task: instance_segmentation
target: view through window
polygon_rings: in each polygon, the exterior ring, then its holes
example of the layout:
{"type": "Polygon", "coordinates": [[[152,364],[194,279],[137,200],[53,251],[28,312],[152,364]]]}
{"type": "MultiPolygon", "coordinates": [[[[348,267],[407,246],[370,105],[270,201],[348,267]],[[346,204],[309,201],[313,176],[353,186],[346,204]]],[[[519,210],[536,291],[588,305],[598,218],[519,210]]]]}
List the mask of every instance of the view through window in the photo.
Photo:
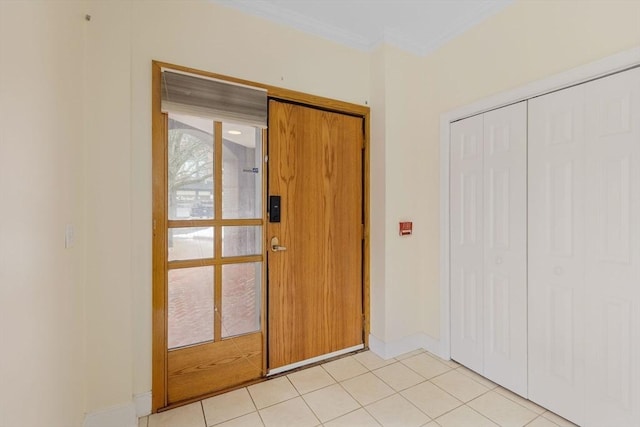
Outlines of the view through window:
{"type": "Polygon", "coordinates": [[[218,122],[203,118],[169,113],[168,121],[167,151],[168,195],[168,262],[168,349],[176,348],[216,340],[216,323],[219,323],[220,339],[244,334],[260,330],[261,284],[262,263],[251,258],[262,254],[262,228],[259,221],[250,222],[246,226],[241,220],[260,220],[262,216],[262,130],[256,127],[218,122]],[[221,141],[216,141],[216,135],[221,135],[221,141]],[[222,151],[216,154],[216,147],[222,151]]]}

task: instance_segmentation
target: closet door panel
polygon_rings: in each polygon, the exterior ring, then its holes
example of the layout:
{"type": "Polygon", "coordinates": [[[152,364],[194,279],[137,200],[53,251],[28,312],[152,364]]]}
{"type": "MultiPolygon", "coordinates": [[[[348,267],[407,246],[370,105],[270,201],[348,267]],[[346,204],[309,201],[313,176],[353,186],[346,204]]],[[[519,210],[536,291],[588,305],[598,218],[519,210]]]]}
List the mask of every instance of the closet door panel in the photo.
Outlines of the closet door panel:
{"type": "Polygon", "coordinates": [[[588,332],[585,351],[587,377],[587,426],[615,425],[620,426],[640,426],[640,185],[640,69],[635,69],[586,84],[586,162],[588,173],[586,179],[588,191],[586,195],[586,249],[585,258],[586,312],[585,325],[588,332]]]}
{"type": "Polygon", "coordinates": [[[584,424],[584,238],[583,234],[584,224],[585,167],[584,160],[584,86],[572,88],[529,100],[528,177],[528,300],[529,398],[547,408],[579,424],[584,424]]]}
{"type": "Polygon", "coordinates": [[[482,374],[483,324],[482,325],[483,282],[483,131],[482,116],[476,116],[451,124],[450,207],[451,274],[450,278],[451,290],[451,354],[453,359],[482,374]]]}
{"type": "Polygon", "coordinates": [[[484,242],[484,329],[485,333],[484,358],[484,375],[493,381],[523,396],[527,396],[527,292],[526,259],[526,219],[527,213],[526,186],[527,108],[525,102],[484,113],[484,242]]]}

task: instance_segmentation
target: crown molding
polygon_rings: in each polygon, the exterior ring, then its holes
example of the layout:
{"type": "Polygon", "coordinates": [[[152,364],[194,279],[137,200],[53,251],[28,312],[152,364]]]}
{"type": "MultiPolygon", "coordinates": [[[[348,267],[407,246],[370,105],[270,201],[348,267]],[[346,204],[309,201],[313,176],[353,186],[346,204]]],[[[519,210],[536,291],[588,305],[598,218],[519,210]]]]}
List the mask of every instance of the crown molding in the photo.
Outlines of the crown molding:
{"type": "Polygon", "coordinates": [[[257,0],[210,0],[214,3],[235,9],[248,14],[263,18],[281,25],[294,28],[306,33],[321,37],[360,51],[371,51],[374,47],[366,37],[360,35],[331,25],[310,17],[280,6],[271,1],[257,0]]]}
{"type": "Polygon", "coordinates": [[[516,0],[495,0],[484,4],[477,9],[473,13],[461,16],[448,25],[446,30],[422,45],[420,49],[416,54],[420,56],[425,56],[444,46],[447,42],[469,30],[483,21],[499,12],[516,0]]]}
{"type": "Polygon", "coordinates": [[[299,30],[306,33],[318,36],[359,51],[369,52],[386,43],[418,56],[423,57],[436,50],[455,37],[463,33],[516,0],[488,0],[448,24],[445,31],[427,38],[413,36],[401,29],[388,27],[378,29],[377,34],[370,38],[364,36],[327,23],[304,14],[296,12],[270,0],[209,0],[214,3],[274,22],[278,24],[299,30]]]}

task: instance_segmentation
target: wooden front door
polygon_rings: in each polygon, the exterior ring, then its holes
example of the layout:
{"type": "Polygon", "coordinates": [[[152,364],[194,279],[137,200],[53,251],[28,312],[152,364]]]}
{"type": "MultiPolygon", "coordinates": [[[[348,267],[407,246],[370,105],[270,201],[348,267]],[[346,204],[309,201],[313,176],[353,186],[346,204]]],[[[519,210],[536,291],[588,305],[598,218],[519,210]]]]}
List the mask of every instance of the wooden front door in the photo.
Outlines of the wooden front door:
{"type": "Polygon", "coordinates": [[[275,222],[271,211],[267,230],[268,260],[268,366],[271,370],[363,344],[363,149],[364,143],[363,118],[274,100],[269,101],[269,168],[268,187],[269,195],[280,195],[280,222],[275,222]],[[271,246],[272,238],[277,238],[277,247],[271,246]]]}

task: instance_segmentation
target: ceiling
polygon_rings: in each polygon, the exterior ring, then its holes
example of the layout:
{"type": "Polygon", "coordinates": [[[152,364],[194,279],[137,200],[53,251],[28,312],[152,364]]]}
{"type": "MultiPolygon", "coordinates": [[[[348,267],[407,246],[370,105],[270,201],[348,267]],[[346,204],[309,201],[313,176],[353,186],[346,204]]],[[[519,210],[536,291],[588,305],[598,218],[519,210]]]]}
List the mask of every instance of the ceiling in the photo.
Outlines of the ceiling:
{"type": "Polygon", "coordinates": [[[382,43],[387,43],[420,56],[430,53],[451,39],[507,6],[515,0],[211,0],[217,3],[328,39],[359,50],[370,51],[382,43]]]}

